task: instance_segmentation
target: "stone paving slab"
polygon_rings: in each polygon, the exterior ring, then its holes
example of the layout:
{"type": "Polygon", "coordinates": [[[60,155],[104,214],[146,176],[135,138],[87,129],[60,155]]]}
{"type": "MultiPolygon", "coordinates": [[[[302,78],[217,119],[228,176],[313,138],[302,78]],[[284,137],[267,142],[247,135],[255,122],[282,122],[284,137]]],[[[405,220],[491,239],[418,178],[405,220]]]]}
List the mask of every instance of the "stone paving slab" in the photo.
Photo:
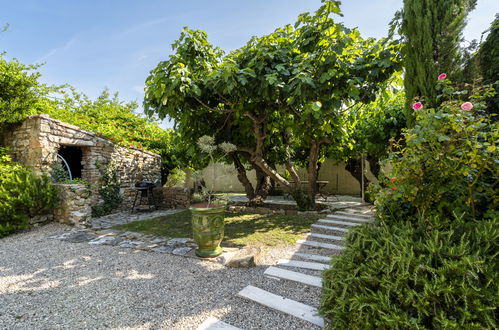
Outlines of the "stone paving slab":
{"type": "Polygon", "coordinates": [[[95,229],[103,229],[112,227],[118,225],[127,224],[132,222],[150,219],[156,218],[173,214],[181,212],[186,209],[168,209],[166,210],[158,210],[150,212],[137,212],[131,213],[128,211],[112,214],[96,218],[91,218],[91,227],[95,229]]]}
{"type": "MultiPolygon", "coordinates": [[[[195,255],[194,251],[197,245],[191,238],[177,238],[157,237],[134,232],[121,232],[117,230],[106,229],[102,230],[80,229],[73,229],[48,235],[48,238],[62,241],[70,243],[85,243],[95,246],[114,246],[118,248],[146,251],[157,253],[164,253],[191,258],[206,260],[228,266],[232,268],[235,261],[240,263],[239,254],[245,249],[235,248],[223,248],[224,252],[219,256],[215,258],[201,258],[195,255]]],[[[248,266],[240,265],[237,267],[249,267],[254,264],[248,263],[248,266]]]]}

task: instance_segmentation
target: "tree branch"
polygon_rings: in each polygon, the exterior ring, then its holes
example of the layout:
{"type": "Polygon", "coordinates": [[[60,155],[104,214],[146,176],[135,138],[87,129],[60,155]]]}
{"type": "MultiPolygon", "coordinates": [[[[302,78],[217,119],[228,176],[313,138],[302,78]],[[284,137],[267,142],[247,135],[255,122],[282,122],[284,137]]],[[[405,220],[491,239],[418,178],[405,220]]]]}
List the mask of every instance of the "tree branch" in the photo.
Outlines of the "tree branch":
{"type": "Polygon", "coordinates": [[[194,99],[199,103],[210,111],[215,112],[228,114],[229,113],[233,113],[237,111],[235,109],[223,110],[214,108],[209,106],[198,98],[199,97],[193,96],[194,99]]]}

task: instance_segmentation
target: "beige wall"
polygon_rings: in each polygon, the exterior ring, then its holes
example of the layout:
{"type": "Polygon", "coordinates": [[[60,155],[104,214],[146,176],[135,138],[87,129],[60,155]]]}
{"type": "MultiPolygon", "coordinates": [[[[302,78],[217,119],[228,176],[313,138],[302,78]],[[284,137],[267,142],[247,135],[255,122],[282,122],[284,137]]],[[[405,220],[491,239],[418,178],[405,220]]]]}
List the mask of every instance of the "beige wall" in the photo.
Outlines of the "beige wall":
{"type": "MultiPolygon", "coordinates": [[[[326,160],[322,165],[319,174],[319,180],[330,182],[321,190],[330,194],[347,194],[349,195],[360,194],[360,185],[356,179],[346,170],[344,162],[339,162],[332,160],[326,160]]],[[[211,164],[202,171],[202,176],[206,183],[207,187],[215,191],[234,192],[244,192],[244,188],[237,178],[237,172],[232,165],[220,164],[211,164]]],[[[255,170],[247,171],[247,176],[253,184],[256,182],[255,170]]],[[[377,181],[374,175],[370,172],[368,163],[366,160],[367,178],[372,181],[377,181]]],[[[188,172],[188,177],[185,187],[192,187],[193,183],[192,175],[188,172]]],[[[299,172],[301,178],[306,181],[306,173],[305,169],[300,169],[299,172]]],[[[278,171],[285,172],[282,168],[278,171]]]]}

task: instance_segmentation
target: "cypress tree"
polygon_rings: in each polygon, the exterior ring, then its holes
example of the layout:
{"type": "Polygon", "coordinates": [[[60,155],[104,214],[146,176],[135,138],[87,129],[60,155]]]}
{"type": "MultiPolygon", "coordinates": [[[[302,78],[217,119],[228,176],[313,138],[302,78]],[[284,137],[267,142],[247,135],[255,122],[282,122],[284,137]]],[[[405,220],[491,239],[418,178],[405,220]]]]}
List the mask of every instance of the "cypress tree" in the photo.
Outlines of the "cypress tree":
{"type": "Polygon", "coordinates": [[[487,108],[488,112],[497,114],[499,111],[499,60],[498,62],[499,54],[499,14],[496,14],[494,21],[493,21],[489,30],[490,32],[485,40],[481,45],[477,55],[479,61],[479,65],[484,84],[490,84],[494,86],[495,94],[490,97],[487,101],[487,108]]]}
{"type": "Polygon", "coordinates": [[[437,95],[435,88],[436,79],[440,73],[446,73],[451,79],[458,74],[461,66],[461,54],[460,43],[463,39],[462,31],[466,23],[466,15],[476,6],[476,0],[404,0],[402,15],[402,33],[406,41],[405,54],[405,76],[404,80],[407,102],[407,110],[406,115],[408,128],[413,126],[414,116],[410,105],[417,100],[422,101],[425,107],[433,107],[438,106],[437,95]]]}

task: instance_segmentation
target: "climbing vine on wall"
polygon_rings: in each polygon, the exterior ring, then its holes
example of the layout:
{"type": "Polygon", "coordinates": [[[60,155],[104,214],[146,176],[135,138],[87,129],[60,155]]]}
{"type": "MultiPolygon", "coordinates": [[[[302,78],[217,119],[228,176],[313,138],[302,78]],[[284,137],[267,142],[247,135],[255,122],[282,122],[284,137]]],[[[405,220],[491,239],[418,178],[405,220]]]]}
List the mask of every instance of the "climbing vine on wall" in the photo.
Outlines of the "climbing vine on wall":
{"type": "Polygon", "coordinates": [[[113,162],[107,164],[102,164],[96,161],[95,165],[99,171],[101,178],[99,185],[99,193],[104,203],[92,207],[92,216],[97,217],[108,214],[113,210],[117,208],[122,202],[123,198],[120,191],[120,178],[115,166],[113,162]]]}

